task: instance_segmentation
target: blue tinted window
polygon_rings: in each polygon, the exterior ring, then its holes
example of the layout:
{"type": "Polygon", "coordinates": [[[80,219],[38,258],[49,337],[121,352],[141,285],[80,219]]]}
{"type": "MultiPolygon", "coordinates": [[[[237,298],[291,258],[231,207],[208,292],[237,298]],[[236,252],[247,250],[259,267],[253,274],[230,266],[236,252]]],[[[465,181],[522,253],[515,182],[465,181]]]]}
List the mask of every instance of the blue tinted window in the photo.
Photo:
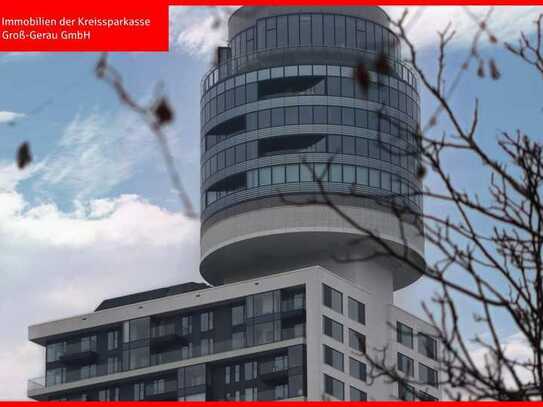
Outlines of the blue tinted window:
{"type": "Polygon", "coordinates": [[[328,95],[331,96],[339,96],[341,95],[340,90],[340,78],[338,77],[327,77],[327,87],[328,95]]]}
{"type": "Polygon", "coordinates": [[[354,126],[354,109],[350,108],[343,107],[342,110],[342,124],[348,126],[354,126]]]}
{"type": "Polygon", "coordinates": [[[284,112],[283,108],[275,108],[273,109],[272,110],[272,126],[274,127],[279,126],[283,126],[284,124],[284,112]]]}
{"type": "Polygon", "coordinates": [[[246,161],[246,146],[245,144],[241,144],[237,146],[236,147],[236,163],[238,163],[246,161]]]}
{"type": "Polygon", "coordinates": [[[289,46],[291,47],[295,47],[299,45],[299,16],[297,15],[290,15],[289,17],[288,15],[289,35],[289,46]]]}
{"type": "Polygon", "coordinates": [[[265,48],[266,32],[265,20],[259,20],[257,23],[257,39],[258,49],[260,50],[265,48]]]}
{"type": "Polygon", "coordinates": [[[336,46],[343,47],[345,47],[345,16],[341,16],[337,15],[335,17],[335,42],[336,46]]]}
{"type": "Polygon", "coordinates": [[[380,188],[380,173],[378,170],[374,169],[370,169],[369,172],[369,183],[371,187],[375,187],[380,188]]]}
{"type": "Polygon", "coordinates": [[[355,141],[354,137],[347,136],[343,136],[343,148],[342,150],[344,154],[355,154],[355,141]]]}
{"type": "Polygon", "coordinates": [[[329,136],[328,137],[328,150],[329,152],[334,154],[341,153],[342,151],[342,136],[331,135],[329,136]]]}
{"type": "Polygon", "coordinates": [[[270,110],[264,110],[258,112],[258,124],[259,128],[265,128],[270,127],[270,110]]]}
{"type": "Polygon", "coordinates": [[[329,178],[330,182],[342,182],[342,166],[339,164],[331,164],[329,170],[330,174],[329,178]]]}
{"type": "Polygon", "coordinates": [[[374,25],[372,22],[368,21],[366,23],[367,44],[367,49],[374,51],[376,50],[375,40],[374,29],[374,25]]]}
{"type": "Polygon", "coordinates": [[[363,128],[367,128],[367,111],[360,109],[356,109],[355,112],[355,116],[356,126],[359,127],[363,128]]]}
{"type": "Polygon", "coordinates": [[[380,149],[380,143],[381,142],[372,140],[370,141],[369,142],[369,154],[370,158],[379,159],[380,157],[380,153],[379,155],[380,149]]]}
{"type": "Polygon", "coordinates": [[[378,114],[375,112],[368,112],[368,124],[367,128],[371,129],[372,130],[377,130],[378,128],[378,114]]]}
{"type": "Polygon", "coordinates": [[[221,151],[217,156],[217,166],[219,170],[225,168],[225,151],[221,151]]]}
{"type": "Polygon", "coordinates": [[[299,111],[300,109],[300,124],[312,124],[313,117],[312,116],[312,106],[300,106],[299,111]]]}
{"type": "Polygon", "coordinates": [[[235,149],[236,148],[232,147],[227,150],[226,151],[226,167],[228,167],[234,164],[235,162],[235,149]]]}
{"type": "Polygon", "coordinates": [[[389,191],[391,190],[391,174],[387,172],[381,172],[381,185],[382,189],[389,191]]]}
{"type": "Polygon", "coordinates": [[[288,125],[294,125],[298,124],[298,109],[297,105],[292,107],[286,107],[285,110],[285,124],[288,125]]]}
{"type": "Polygon", "coordinates": [[[285,167],[283,166],[276,166],[272,167],[272,178],[273,184],[281,184],[285,183],[285,167]]]}
{"type": "Polygon", "coordinates": [[[341,96],[346,97],[354,97],[354,82],[352,78],[348,78],[342,77],[341,80],[341,96]]]}
{"type": "Polygon", "coordinates": [[[357,184],[364,185],[368,185],[369,183],[369,179],[368,168],[364,167],[356,167],[356,180],[357,184]]]}
{"type": "Polygon", "coordinates": [[[317,124],[326,124],[327,122],[327,110],[326,106],[314,106],[313,111],[314,119],[314,123],[317,124]]]}
{"type": "Polygon", "coordinates": [[[324,45],[327,46],[334,46],[334,16],[332,15],[324,15],[323,18],[324,41],[324,45]]]}
{"type": "Polygon", "coordinates": [[[347,17],[346,22],[346,47],[351,48],[355,48],[356,46],[356,20],[352,17],[347,17]]]}
{"type": "Polygon", "coordinates": [[[328,124],[340,125],[341,123],[341,108],[336,106],[329,106],[328,109],[328,124]]]}
{"type": "Polygon", "coordinates": [[[313,181],[313,174],[312,165],[309,163],[302,163],[300,166],[300,181],[303,182],[308,182],[313,181]]]}
{"type": "Polygon", "coordinates": [[[235,91],[236,105],[241,105],[246,103],[245,100],[245,86],[240,86],[236,88],[235,87],[235,91]]]}
{"type": "Polygon", "coordinates": [[[266,33],[266,44],[267,48],[276,48],[276,30],[275,28],[273,29],[268,29],[266,33]]]}
{"type": "Polygon", "coordinates": [[[258,90],[257,86],[258,86],[256,82],[252,83],[250,83],[246,85],[246,95],[247,103],[249,103],[257,101],[258,97],[258,90]]]}
{"type": "Polygon", "coordinates": [[[258,185],[258,170],[252,170],[247,172],[247,187],[250,188],[257,187],[258,185]]]}
{"type": "Polygon", "coordinates": [[[259,171],[259,185],[270,185],[271,183],[271,169],[270,167],[266,167],[264,168],[260,168],[259,171]]]}
{"type": "Polygon", "coordinates": [[[253,113],[248,113],[246,116],[246,127],[248,131],[255,130],[258,128],[257,113],[255,112],[251,112],[253,113]]]}
{"type": "Polygon", "coordinates": [[[314,171],[315,175],[319,180],[323,181],[327,181],[329,173],[327,164],[314,164],[314,171]]]}
{"type": "Polygon", "coordinates": [[[300,178],[299,171],[299,165],[297,164],[291,164],[286,166],[286,181],[289,182],[299,182],[300,178]]]}
{"type": "Polygon", "coordinates": [[[277,47],[281,47],[280,48],[289,46],[288,45],[287,41],[288,35],[288,23],[287,16],[281,16],[277,17],[277,47]]]}
{"type": "Polygon", "coordinates": [[[323,43],[323,34],[322,19],[322,15],[318,14],[313,14],[312,16],[311,14],[312,30],[312,44],[315,46],[321,46],[323,43]]]}
{"type": "Polygon", "coordinates": [[[257,158],[258,154],[258,145],[256,141],[252,141],[252,142],[247,143],[247,160],[251,160],[257,158]]]}
{"type": "Polygon", "coordinates": [[[343,182],[347,183],[351,183],[351,184],[356,182],[355,171],[355,167],[350,165],[344,165],[343,168],[343,182]]]}
{"type": "Polygon", "coordinates": [[[368,141],[362,138],[356,138],[356,154],[362,156],[368,156],[368,141]]]}
{"type": "Polygon", "coordinates": [[[301,15],[300,18],[300,45],[305,46],[311,45],[311,16],[309,15],[301,15]]]}

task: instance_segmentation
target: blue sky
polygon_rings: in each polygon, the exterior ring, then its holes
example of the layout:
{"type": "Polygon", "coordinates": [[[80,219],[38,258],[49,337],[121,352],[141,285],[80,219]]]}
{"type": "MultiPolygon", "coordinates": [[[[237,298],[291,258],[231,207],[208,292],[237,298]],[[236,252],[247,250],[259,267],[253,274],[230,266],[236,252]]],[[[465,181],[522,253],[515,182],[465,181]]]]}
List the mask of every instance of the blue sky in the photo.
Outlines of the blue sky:
{"type": "MultiPolygon", "coordinates": [[[[119,104],[110,87],[95,78],[93,71],[98,55],[93,53],[0,53],[0,325],[7,328],[1,333],[0,368],[0,400],[25,398],[26,378],[43,375],[41,349],[26,342],[26,328],[30,324],[92,310],[102,298],[198,278],[198,221],[184,218],[165,171],[157,143],[136,116],[119,104]],[[24,141],[30,141],[34,158],[33,164],[22,172],[13,167],[16,147],[24,141]]],[[[127,87],[140,102],[150,101],[159,82],[163,82],[168,97],[175,109],[175,123],[166,130],[179,171],[195,205],[199,203],[199,80],[209,67],[210,53],[224,36],[224,27],[214,31],[209,30],[214,15],[224,10],[179,7],[171,10],[170,23],[171,50],[167,53],[112,54],[110,62],[122,73],[127,87]]],[[[468,123],[475,96],[481,101],[481,138],[492,151],[499,154],[494,144],[499,131],[521,128],[537,139],[542,110],[543,82],[499,46],[491,46],[485,42],[481,53],[495,58],[503,75],[499,81],[477,78],[473,69],[454,95],[453,104],[468,123]]],[[[427,7],[411,34],[420,49],[421,63],[432,73],[437,30],[452,21],[459,34],[452,45],[449,62],[451,67],[457,67],[465,57],[474,25],[460,7],[427,7]]],[[[514,39],[520,30],[528,30],[541,8],[496,8],[491,26],[501,41],[514,39]]],[[[471,191],[484,191],[489,180],[475,163],[450,157],[450,169],[456,180],[471,191]]],[[[420,300],[429,298],[433,289],[432,283],[422,280],[397,295],[401,304],[420,314],[420,300]]],[[[432,101],[423,93],[422,104],[423,118],[429,114],[432,101]]],[[[505,338],[517,333],[505,322],[499,326],[505,338]]],[[[403,8],[389,8],[391,15],[397,17],[403,8]]],[[[466,321],[466,327],[476,333],[477,327],[466,321]]],[[[440,122],[437,130],[447,130],[447,123],[440,122]]]]}

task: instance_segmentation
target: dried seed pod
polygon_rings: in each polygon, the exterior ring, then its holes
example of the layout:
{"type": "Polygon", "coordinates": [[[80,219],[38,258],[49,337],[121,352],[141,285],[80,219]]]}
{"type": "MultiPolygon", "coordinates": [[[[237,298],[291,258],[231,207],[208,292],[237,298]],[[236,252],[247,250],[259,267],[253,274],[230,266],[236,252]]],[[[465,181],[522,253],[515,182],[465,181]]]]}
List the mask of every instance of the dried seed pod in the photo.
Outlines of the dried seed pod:
{"type": "Polygon", "coordinates": [[[154,108],[153,113],[156,119],[156,123],[160,126],[170,123],[173,119],[174,115],[169,103],[163,96],[158,102],[154,108]]]}
{"type": "Polygon", "coordinates": [[[370,81],[369,72],[366,65],[363,62],[356,67],[354,74],[355,74],[355,80],[359,85],[365,93],[367,93],[369,88],[370,81]]]}
{"type": "Polygon", "coordinates": [[[32,162],[32,157],[30,149],[30,144],[29,146],[28,142],[24,142],[24,143],[20,145],[17,151],[16,158],[17,165],[19,169],[23,169],[29,164],[32,162]]]}

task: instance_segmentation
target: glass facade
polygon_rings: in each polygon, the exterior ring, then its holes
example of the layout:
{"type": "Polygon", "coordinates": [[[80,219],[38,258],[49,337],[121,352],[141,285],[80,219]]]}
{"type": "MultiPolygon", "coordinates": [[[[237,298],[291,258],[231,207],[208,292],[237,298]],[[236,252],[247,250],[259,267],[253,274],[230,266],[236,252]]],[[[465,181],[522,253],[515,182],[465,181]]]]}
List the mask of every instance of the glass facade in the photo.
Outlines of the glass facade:
{"type": "MultiPolygon", "coordinates": [[[[173,314],[158,315],[121,322],[116,329],[109,327],[101,331],[77,335],[47,345],[45,386],[76,382],[80,380],[159,365],[232,350],[257,346],[305,336],[305,287],[301,285],[257,294],[232,300],[227,304],[210,304],[203,309],[191,310],[183,310],[173,314]]],[[[297,363],[303,363],[303,358],[296,356],[297,363]]],[[[126,398],[121,392],[122,400],[126,398]]]]}
{"type": "MultiPolygon", "coordinates": [[[[390,109],[390,112],[400,112],[405,116],[405,120],[416,120],[420,113],[419,103],[420,98],[415,87],[395,77],[370,71],[369,76],[368,89],[363,89],[354,79],[354,67],[330,65],[293,65],[270,68],[239,75],[235,78],[222,82],[203,96],[201,103],[201,124],[205,127],[210,120],[240,106],[249,105],[259,101],[296,96],[325,96],[342,97],[344,101],[358,100],[372,102],[390,109]]],[[[349,125],[348,119],[344,125],[349,125]]]]}
{"type": "Polygon", "coordinates": [[[418,211],[421,207],[420,184],[417,178],[418,158],[417,130],[420,112],[416,78],[408,67],[400,63],[398,40],[388,28],[360,16],[310,12],[256,18],[239,32],[232,33],[229,51],[223,53],[218,65],[203,78],[201,105],[201,136],[202,220],[245,201],[287,194],[314,193],[318,190],[319,175],[325,173],[324,188],[334,194],[352,194],[351,186],[360,187],[355,192],[393,199],[402,194],[401,201],[418,211]],[[368,88],[360,86],[355,79],[359,55],[374,60],[378,54],[388,58],[392,69],[385,73],[379,73],[370,65],[368,88]],[[334,64],[319,57],[326,48],[334,48],[334,64]],[[314,51],[314,62],[309,51],[304,50],[305,62],[296,64],[301,47],[314,51]],[[261,187],[284,186],[281,190],[261,187]]]}

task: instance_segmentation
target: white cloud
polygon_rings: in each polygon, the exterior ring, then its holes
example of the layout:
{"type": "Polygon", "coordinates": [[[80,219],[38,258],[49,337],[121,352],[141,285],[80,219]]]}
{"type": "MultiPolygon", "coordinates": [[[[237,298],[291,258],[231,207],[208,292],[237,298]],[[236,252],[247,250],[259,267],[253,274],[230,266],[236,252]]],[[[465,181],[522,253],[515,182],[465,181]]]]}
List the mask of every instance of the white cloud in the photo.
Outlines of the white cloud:
{"type": "MultiPolygon", "coordinates": [[[[420,48],[435,47],[437,42],[437,32],[442,30],[451,22],[451,29],[456,31],[455,39],[451,42],[451,46],[462,47],[469,47],[475,33],[478,28],[477,24],[469,15],[465,7],[457,6],[423,6],[420,16],[412,25],[408,33],[409,38],[420,48]]],[[[539,14],[543,12],[543,7],[527,6],[498,6],[492,8],[492,13],[488,25],[489,30],[502,42],[507,41],[514,41],[518,38],[521,31],[533,32],[535,27],[533,23],[539,14]]],[[[419,12],[420,7],[383,6],[393,20],[397,20],[407,7],[409,14],[407,22],[419,12]]],[[[488,13],[490,7],[484,6],[468,7],[471,14],[476,16],[480,19],[488,13]]],[[[489,42],[485,41],[483,45],[489,42]]]]}
{"type": "MultiPolygon", "coordinates": [[[[505,357],[512,361],[522,364],[533,360],[534,355],[525,336],[520,331],[505,338],[502,343],[502,349],[505,357]]],[[[482,370],[488,365],[492,366],[492,359],[487,349],[483,348],[477,348],[470,353],[476,366],[482,370]]],[[[522,383],[533,383],[534,378],[530,371],[521,366],[516,366],[515,373],[522,383]]],[[[505,384],[513,389],[517,386],[510,372],[504,369],[503,373],[505,384]]]]}
{"type": "Polygon", "coordinates": [[[178,49],[192,55],[205,56],[212,56],[215,50],[218,46],[225,45],[227,41],[227,22],[229,15],[238,7],[170,7],[170,42],[174,50],[178,49]]]}
{"type": "MultiPolygon", "coordinates": [[[[217,46],[226,44],[227,39],[227,21],[229,14],[238,7],[179,7],[170,7],[170,41],[173,49],[178,49],[192,54],[208,56],[212,54],[217,46]],[[216,21],[221,21],[219,25],[213,28],[216,21]]],[[[451,46],[466,47],[470,46],[473,35],[477,29],[477,25],[462,6],[424,6],[424,10],[415,24],[410,28],[409,36],[419,48],[423,48],[436,45],[438,31],[443,30],[448,23],[452,22],[452,28],[458,32],[451,46]]],[[[532,23],[539,13],[543,12],[543,7],[527,6],[500,6],[494,7],[489,25],[490,30],[495,34],[500,41],[513,41],[517,39],[520,31],[533,32],[534,28],[532,23]]],[[[384,8],[394,20],[398,19],[407,7],[410,16],[414,16],[420,7],[388,6],[384,8]]],[[[489,7],[468,7],[472,14],[481,17],[487,14],[489,7]]]]}
{"type": "Polygon", "coordinates": [[[93,113],[85,116],[77,115],[66,127],[63,133],[57,149],[42,162],[43,171],[40,175],[39,186],[59,186],[73,193],[76,199],[86,199],[100,195],[109,191],[115,186],[131,177],[137,166],[142,165],[144,160],[150,157],[150,151],[155,148],[153,136],[148,129],[132,112],[122,111],[114,115],[109,114],[93,113]]]}
{"type": "Polygon", "coordinates": [[[2,52],[0,55],[0,63],[22,62],[34,60],[34,59],[43,55],[45,53],[39,52],[2,52]]]}
{"type": "Polygon", "coordinates": [[[18,119],[25,117],[25,114],[8,111],[0,111],[0,124],[3,123],[11,123],[18,119]]]}
{"type": "Polygon", "coordinates": [[[0,325],[10,328],[2,332],[2,350],[0,356],[0,399],[24,399],[26,394],[26,379],[43,375],[43,355],[40,348],[27,343],[26,329],[31,324],[91,311],[105,298],[198,279],[199,241],[199,222],[175,212],[167,211],[133,195],[125,195],[106,199],[77,201],[73,211],[65,212],[52,203],[30,204],[16,189],[18,176],[13,173],[12,166],[0,166],[0,271],[2,278],[0,289],[0,325]]]}

